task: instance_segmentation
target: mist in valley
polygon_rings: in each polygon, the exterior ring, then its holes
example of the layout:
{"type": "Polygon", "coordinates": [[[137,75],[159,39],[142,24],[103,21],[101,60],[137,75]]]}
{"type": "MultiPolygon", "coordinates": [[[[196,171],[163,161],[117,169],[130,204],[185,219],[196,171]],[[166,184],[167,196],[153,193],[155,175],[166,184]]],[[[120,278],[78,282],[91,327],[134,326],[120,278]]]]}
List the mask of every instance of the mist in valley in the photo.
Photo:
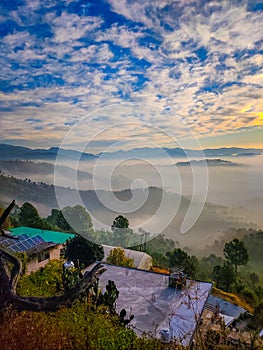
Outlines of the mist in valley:
{"type": "MultiPolygon", "coordinates": [[[[187,247],[195,252],[200,251],[206,246],[212,245],[214,241],[223,238],[224,232],[230,227],[263,228],[262,204],[263,200],[262,176],[263,170],[263,155],[251,157],[231,157],[222,159],[231,161],[234,165],[208,166],[208,180],[206,184],[205,170],[204,166],[180,166],[176,165],[183,158],[151,159],[121,159],[117,160],[107,159],[100,161],[82,161],[77,163],[70,161],[59,164],[27,162],[17,163],[15,168],[5,162],[1,162],[1,170],[5,173],[23,178],[27,177],[36,182],[43,182],[68,188],[68,191],[62,190],[62,200],[59,206],[81,204],[86,206],[92,216],[94,227],[98,229],[109,229],[114,219],[118,214],[122,214],[130,220],[130,227],[137,231],[141,227],[147,231],[156,234],[163,233],[168,237],[173,239],[182,248],[187,247]],[[207,184],[207,191],[206,203],[201,214],[188,232],[181,234],[181,228],[187,212],[193,192],[196,192],[195,200],[198,207],[198,199],[203,200],[207,184]],[[197,178],[195,191],[193,191],[193,172],[197,178]],[[113,204],[118,196],[117,207],[113,204]],[[98,195],[94,196],[92,190],[96,190],[98,195]],[[80,191],[70,191],[69,187],[80,191]],[[154,187],[164,189],[160,192],[154,187]],[[152,191],[148,191],[149,187],[153,187],[152,191]]],[[[34,200],[34,204],[38,207],[40,214],[45,215],[51,208],[49,204],[34,200]]],[[[25,193],[22,199],[29,200],[25,193]]]]}

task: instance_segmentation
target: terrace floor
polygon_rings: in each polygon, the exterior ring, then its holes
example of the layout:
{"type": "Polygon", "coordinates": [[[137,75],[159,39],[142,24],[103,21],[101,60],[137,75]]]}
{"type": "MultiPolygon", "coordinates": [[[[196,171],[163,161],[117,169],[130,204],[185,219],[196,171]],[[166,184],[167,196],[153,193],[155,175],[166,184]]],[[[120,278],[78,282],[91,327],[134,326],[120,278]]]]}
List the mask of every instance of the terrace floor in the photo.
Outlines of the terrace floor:
{"type": "Polygon", "coordinates": [[[107,264],[103,264],[107,270],[100,278],[100,286],[104,290],[109,280],[113,280],[119,291],[119,297],[117,300],[117,312],[124,308],[127,310],[127,316],[134,315],[131,325],[139,336],[145,333],[157,338],[160,338],[160,331],[164,328],[169,328],[171,336],[179,343],[185,346],[189,345],[193,337],[197,322],[202,314],[204,307],[212,287],[211,283],[187,280],[186,287],[182,290],[177,290],[168,286],[169,276],[142,270],[121,267],[107,264]]]}

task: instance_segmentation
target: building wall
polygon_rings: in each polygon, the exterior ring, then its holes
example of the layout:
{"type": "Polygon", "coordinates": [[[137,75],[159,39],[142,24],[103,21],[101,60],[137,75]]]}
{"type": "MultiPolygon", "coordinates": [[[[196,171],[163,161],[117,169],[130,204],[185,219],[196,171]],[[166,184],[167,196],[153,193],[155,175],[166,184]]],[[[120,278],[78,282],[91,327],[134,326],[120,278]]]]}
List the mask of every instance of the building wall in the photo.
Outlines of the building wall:
{"type": "Polygon", "coordinates": [[[49,258],[41,261],[39,261],[38,257],[35,258],[28,263],[27,268],[27,274],[29,274],[38,270],[39,268],[44,267],[45,267],[47,263],[51,260],[60,258],[60,252],[63,246],[61,244],[57,246],[49,251],[49,258]]]}

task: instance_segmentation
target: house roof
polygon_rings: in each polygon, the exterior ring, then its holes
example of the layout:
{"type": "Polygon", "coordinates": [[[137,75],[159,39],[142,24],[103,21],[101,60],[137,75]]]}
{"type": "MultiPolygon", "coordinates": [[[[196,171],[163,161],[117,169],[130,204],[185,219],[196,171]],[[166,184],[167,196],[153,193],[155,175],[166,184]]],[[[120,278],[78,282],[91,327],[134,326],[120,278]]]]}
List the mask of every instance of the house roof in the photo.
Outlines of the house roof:
{"type": "Polygon", "coordinates": [[[64,243],[69,239],[74,237],[76,235],[62,232],[53,231],[49,230],[43,230],[35,228],[27,227],[16,227],[9,230],[11,231],[13,235],[18,236],[24,234],[28,235],[30,237],[40,236],[45,242],[51,242],[59,244],[63,244],[64,243]]]}
{"type": "MultiPolygon", "coordinates": [[[[148,271],[116,266],[114,265],[104,264],[106,271],[101,276],[99,280],[100,286],[104,291],[109,279],[113,280],[119,291],[119,296],[116,303],[116,307],[118,312],[125,307],[128,315],[134,314],[134,318],[130,324],[139,336],[145,332],[159,339],[161,329],[169,328],[172,336],[180,343],[185,346],[191,343],[197,323],[201,316],[204,307],[212,287],[211,283],[197,281],[191,280],[187,280],[185,288],[181,290],[168,287],[169,280],[169,276],[148,271]]],[[[93,265],[85,269],[89,270],[93,265]]]]}
{"type": "Polygon", "coordinates": [[[42,237],[38,235],[31,237],[25,234],[18,235],[18,239],[14,239],[2,237],[0,237],[0,244],[12,252],[16,253],[17,252],[26,252],[29,256],[37,252],[40,252],[53,247],[56,246],[56,243],[50,242],[45,242],[42,238],[42,237]]]}
{"type": "Polygon", "coordinates": [[[230,326],[234,321],[236,319],[232,316],[230,316],[219,313],[219,315],[223,320],[226,326],[230,326]]]}
{"type": "Polygon", "coordinates": [[[43,242],[32,248],[26,251],[26,252],[29,257],[41,252],[52,249],[53,248],[57,246],[57,244],[50,242],[43,242]]]}
{"type": "Polygon", "coordinates": [[[210,295],[208,299],[207,303],[214,306],[218,305],[219,307],[219,312],[224,315],[234,317],[235,319],[239,318],[239,316],[247,311],[243,308],[237,305],[231,303],[227,301],[217,297],[210,295]]]}

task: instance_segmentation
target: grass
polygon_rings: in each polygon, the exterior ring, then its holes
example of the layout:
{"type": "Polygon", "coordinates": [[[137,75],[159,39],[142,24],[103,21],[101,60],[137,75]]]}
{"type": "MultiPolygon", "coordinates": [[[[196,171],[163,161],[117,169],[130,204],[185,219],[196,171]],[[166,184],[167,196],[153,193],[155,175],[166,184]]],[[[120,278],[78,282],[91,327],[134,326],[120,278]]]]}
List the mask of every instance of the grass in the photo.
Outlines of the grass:
{"type": "Polygon", "coordinates": [[[228,293],[217,288],[213,287],[212,291],[212,295],[213,295],[220,298],[225,300],[233,304],[235,304],[245,309],[251,313],[253,313],[254,310],[253,309],[249,304],[238,296],[234,294],[230,293],[228,293]]]}

